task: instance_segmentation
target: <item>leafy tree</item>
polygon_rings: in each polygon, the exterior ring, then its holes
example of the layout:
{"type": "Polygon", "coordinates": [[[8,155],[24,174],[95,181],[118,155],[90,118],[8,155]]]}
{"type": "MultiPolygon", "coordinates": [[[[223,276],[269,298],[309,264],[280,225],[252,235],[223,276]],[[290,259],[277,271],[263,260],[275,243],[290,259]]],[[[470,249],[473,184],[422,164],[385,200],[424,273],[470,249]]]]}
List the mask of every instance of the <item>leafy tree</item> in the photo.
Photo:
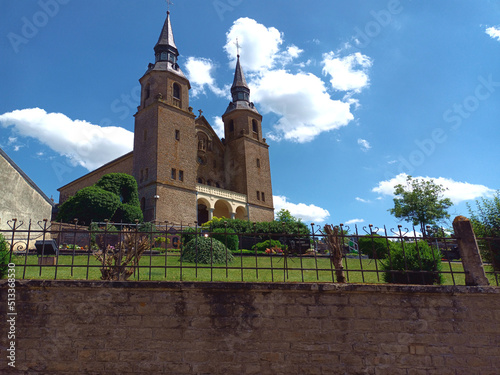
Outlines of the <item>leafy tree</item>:
{"type": "Polygon", "coordinates": [[[500,191],[497,191],[491,199],[484,199],[476,201],[477,212],[473,211],[470,205],[467,206],[471,217],[471,221],[475,233],[477,237],[492,237],[492,239],[486,240],[479,240],[481,248],[481,253],[485,261],[492,263],[495,270],[500,271],[500,191]]]}
{"type": "Polygon", "coordinates": [[[72,222],[74,218],[78,218],[80,223],[89,224],[93,221],[98,221],[110,220],[115,222],[132,223],[136,220],[142,221],[143,217],[138,196],[138,189],[136,181],[132,176],[121,173],[112,173],[103,176],[95,185],[88,187],[82,189],[62,204],[59,208],[57,219],[66,222],[72,222]]]}
{"type": "Polygon", "coordinates": [[[61,205],[56,219],[65,222],[72,222],[74,218],[78,218],[79,222],[89,225],[93,221],[102,221],[106,219],[111,219],[121,203],[119,197],[115,194],[95,186],[90,186],[80,190],[61,205]]]}
{"type": "Polygon", "coordinates": [[[276,214],[275,222],[276,221],[289,224],[294,224],[302,221],[300,220],[302,219],[298,219],[293,216],[289,211],[290,210],[282,209],[276,214]]]}
{"type": "Polygon", "coordinates": [[[395,186],[394,208],[387,210],[397,218],[410,222],[414,225],[419,225],[422,234],[426,234],[425,229],[427,225],[435,224],[445,218],[450,218],[447,209],[453,204],[449,198],[443,198],[443,194],[447,189],[431,180],[427,181],[423,179],[413,179],[412,176],[407,176],[406,185],[399,184],[395,186]]]}
{"type": "Polygon", "coordinates": [[[137,183],[134,177],[130,175],[123,173],[111,173],[103,176],[95,185],[107,191],[114,193],[120,197],[120,201],[124,204],[128,204],[138,206],[140,205],[138,193],[138,188],[137,183]]]}

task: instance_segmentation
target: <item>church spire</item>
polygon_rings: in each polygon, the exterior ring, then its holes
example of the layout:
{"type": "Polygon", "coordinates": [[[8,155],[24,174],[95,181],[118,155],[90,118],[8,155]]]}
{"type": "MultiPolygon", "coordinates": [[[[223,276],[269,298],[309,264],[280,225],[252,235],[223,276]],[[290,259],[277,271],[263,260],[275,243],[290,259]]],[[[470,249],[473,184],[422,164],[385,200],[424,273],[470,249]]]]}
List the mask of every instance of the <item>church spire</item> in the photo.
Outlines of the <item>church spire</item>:
{"type": "Polygon", "coordinates": [[[237,61],[234,78],[232,86],[231,91],[233,102],[241,101],[245,101],[249,102],[250,90],[246,82],[244,74],[240,64],[240,57],[238,53],[237,57],[237,61]]]}
{"type": "Polygon", "coordinates": [[[171,62],[175,67],[177,64],[177,57],[180,55],[175,44],[170,18],[170,13],[171,12],[167,11],[167,17],[164,24],[157,43],[154,48],[155,54],[155,61],[166,61],[171,62]]]}

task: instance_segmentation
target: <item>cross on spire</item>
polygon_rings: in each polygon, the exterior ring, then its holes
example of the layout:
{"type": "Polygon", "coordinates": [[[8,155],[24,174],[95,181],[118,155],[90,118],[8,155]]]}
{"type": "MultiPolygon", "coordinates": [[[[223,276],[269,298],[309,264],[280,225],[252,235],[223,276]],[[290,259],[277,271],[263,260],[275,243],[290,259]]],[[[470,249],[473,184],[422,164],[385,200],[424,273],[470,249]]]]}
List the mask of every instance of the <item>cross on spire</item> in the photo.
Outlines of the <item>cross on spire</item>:
{"type": "Polygon", "coordinates": [[[170,6],[173,5],[173,1],[171,0],[166,0],[167,4],[167,12],[170,12],[170,6]]]}
{"type": "Polygon", "coordinates": [[[241,56],[240,55],[239,50],[240,52],[240,47],[239,42],[237,37],[235,43],[235,44],[237,48],[237,57],[241,56]]]}

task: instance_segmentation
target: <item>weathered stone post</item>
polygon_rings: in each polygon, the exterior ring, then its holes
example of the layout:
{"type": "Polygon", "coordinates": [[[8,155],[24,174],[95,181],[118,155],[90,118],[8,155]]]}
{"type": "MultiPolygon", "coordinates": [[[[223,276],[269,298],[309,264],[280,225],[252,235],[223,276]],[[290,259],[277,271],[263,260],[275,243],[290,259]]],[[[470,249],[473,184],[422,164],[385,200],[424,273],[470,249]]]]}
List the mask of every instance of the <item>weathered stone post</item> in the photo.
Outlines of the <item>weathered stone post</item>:
{"type": "Polygon", "coordinates": [[[336,278],[338,283],[345,283],[346,281],[344,274],[342,262],[342,245],[341,241],[339,237],[339,231],[338,227],[333,227],[329,225],[325,225],[324,230],[326,234],[325,241],[329,249],[331,255],[330,259],[336,271],[336,278]]]}
{"type": "Polygon", "coordinates": [[[464,270],[466,272],[465,277],[466,286],[486,286],[490,284],[486,276],[476,239],[470,220],[463,216],[457,216],[453,222],[453,226],[464,270]]]}

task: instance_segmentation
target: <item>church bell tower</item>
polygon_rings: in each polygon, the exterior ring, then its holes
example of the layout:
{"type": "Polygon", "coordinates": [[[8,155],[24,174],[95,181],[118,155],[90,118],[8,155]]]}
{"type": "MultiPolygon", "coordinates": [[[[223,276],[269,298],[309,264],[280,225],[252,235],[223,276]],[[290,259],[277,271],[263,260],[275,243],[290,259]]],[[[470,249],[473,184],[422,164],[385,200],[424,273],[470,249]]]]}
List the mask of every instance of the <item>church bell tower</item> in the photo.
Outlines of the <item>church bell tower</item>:
{"type": "Polygon", "coordinates": [[[154,47],[155,62],[149,64],[147,71],[140,79],[141,89],[141,101],[135,117],[134,151],[133,174],[138,183],[140,199],[145,221],[159,220],[192,223],[196,220],[196,194],[194,161],[196,157],[196,133],[194,123],[195,116],[189,106],[189,97],[190,83],[180,68],[178,62],[179,52],[175,44],[169,12],[167,16],[160,34],[158,41],[154,47]]]}
{"type": "Polygon", "coordinates": [[[272,190],[268,145],[262,135],[262,117],[250,99],[250,90],[247,84],[240,62],[240,57],[238,53],[233,83],[231,89],[232,100],[229,104],[223,116],[226,147],[225,160],[226,182],[230,190],[247,195],[249,211],[253,221],[272,221],[274,217],[272,190]]]}

